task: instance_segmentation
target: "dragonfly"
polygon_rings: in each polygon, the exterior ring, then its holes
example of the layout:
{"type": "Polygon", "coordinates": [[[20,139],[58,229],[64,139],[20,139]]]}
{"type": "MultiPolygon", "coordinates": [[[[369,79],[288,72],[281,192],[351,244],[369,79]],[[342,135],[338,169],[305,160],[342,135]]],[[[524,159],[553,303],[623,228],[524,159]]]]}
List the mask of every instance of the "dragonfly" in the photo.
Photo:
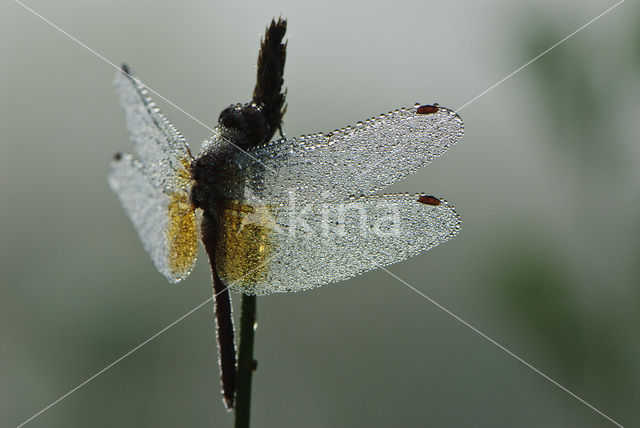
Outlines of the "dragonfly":
{"type": "Polygon", "coordinates": [[[407,259],[453,238],[461,229],[461,218],[446,200],[425,194],[379,194],[380,190],[422,168],[453,146],[463,136],[463,122],[456,112],[436,104],[400,108],[334,131],[272,140],[286,108],[281,87],[284,62],[283,25],[279,20],[267,30],[258,64],[258,82],[252,103],[232,105],[222,112],[212,135],[203,142],[200,152],[194,157],[184,137],[152,101],[149,90],[127,65],[116,73],[115,84],[136,155],[117,153],[109,166],[108,183],[119,199],[157,270],[172,283],[181,281],[193,271],[201,240],[209,257],[213,277],[223,391],[227,408],[232,408],[235,355],[229,291],[257,295],[305,290],[349,279],[364,272],[407,259]],[[261,84],[276,88],[260,92],[261,84]]]}

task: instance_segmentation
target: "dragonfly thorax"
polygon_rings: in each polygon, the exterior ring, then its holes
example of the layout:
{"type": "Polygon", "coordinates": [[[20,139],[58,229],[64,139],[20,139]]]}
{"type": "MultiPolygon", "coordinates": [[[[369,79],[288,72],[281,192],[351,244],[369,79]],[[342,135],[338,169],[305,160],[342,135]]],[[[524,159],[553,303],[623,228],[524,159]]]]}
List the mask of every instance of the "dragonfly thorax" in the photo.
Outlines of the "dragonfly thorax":
{"type": "Polygon", "coordinates": [[[232,176],[233,172],[232,166],[227,155],[228,150],[222,150],[218,151],[210,151],[206,152],[192,162],[191,169],[194,182],[191,191],[191,202],[194,207],[202,209],[206,216],[215,212],[222,198],[219,187],[225,176],[232,176]]]}

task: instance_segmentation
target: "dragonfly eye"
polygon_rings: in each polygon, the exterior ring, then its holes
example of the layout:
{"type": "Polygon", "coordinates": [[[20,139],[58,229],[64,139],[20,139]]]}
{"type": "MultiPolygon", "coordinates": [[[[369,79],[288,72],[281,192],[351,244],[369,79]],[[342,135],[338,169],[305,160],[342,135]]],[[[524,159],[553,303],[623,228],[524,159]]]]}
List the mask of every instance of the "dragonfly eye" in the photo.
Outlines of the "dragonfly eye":
{"type": "Polygon", "coordinates": [[[238,104],[229,106],[221,112],[218,120],[223,136],[228,138],[236,144],[245,149],[265,143],[272,134],[266,118],[262,110],[256,104],[251,103],[242,105],[238,104]]]}

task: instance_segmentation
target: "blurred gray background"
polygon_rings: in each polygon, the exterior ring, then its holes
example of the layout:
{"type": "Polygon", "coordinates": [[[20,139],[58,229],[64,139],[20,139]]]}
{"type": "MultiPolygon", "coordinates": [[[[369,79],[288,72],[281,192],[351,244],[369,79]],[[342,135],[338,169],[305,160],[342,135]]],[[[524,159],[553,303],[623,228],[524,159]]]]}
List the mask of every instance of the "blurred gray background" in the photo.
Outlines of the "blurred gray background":
{"type": "MultiPolygon", "coordinates": [[[[640,426],[640,263],[640,145],[640,6],[629,0],[461,111],[467,129],[463,141],[431,166],[396,185],[389,191],[427,192],[451,200],[463,218],[463,232],[449,243],[390,268],[393,272],[625,426],[640,426]]],[[[0,425],[14,427],[208,298],[212,292],[207,262],[202,256],[192,277],[172,286],[153,268],[122,208],[106,184],[106,165],[115,151],[132,149],[111,82],[115,69],[12,1],[0,4],[0,425]]],[[[288,135],[331,130],[416,101],[457,108],[615,3],[611,1],[357,2],[220,2],[191,0],[167,4],[150,1],[29,1],[25,3],[114,63],[128,61],[145,83],[212,127],[221,109],[231,103],[248,100],[253,87],[259,39],[271,17],[281,15],[289,19],[287,68],[288,110],[283,128],[288,135]]],[[[398,426],[449,427],[605,427],[613,424],[387,274],[377,270],[347,282],[312,291],[259,298],[256,354],[259,364],[254,380],[252,419],[255,427],[398,426]]],[[[33,427],[148,426],[231,427],[233,417],[223,409],[219,390],[212,309],[208,304],[29,423],[33,427]]],[[[195,151],[210,131],[156,97],[168,117],[185,133],[195,151]]]]}

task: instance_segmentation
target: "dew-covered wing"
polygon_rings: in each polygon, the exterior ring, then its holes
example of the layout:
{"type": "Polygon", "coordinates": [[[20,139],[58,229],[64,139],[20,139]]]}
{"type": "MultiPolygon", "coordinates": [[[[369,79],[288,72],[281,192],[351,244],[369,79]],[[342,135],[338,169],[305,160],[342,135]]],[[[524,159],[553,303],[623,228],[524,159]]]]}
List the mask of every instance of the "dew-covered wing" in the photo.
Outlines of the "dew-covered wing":
{"type": "Polygon", "coordinates": [[[148,90],[128,67],[123,65],[122,70],[117,70],[114,82],[121,106],[125,113],[127,128],[131,135],[131,139],[135,145],[135,150],[144,166],[147,174],[153,185],[168,191],[174,191],[180,188],[186,188],[190,181],[190,174],[189,170],[192,159],[190,151],[182,134],[170,123],[151,99],[148,90]]]}
{"type": "Polygon", "coordinates": [[[439,106],[416,106],[390,112],[346,128],[325,134],[314,134],[291,139],[274,141],[248,151],[250,156],[243,153],[235,153],[232,162],[238,167],[236,181],[221,185],[229,198],[242,198],[242,191],[249,188],[252,193],[265,201],[279,201],[294,192],[298,198],[313,199],[322,195],[330,200],[338,201],[350,196],[367,196],[406,176],[429,163],[458,141],[463,134],[463,122],[455,112],[439,106]],[[245,186],[236,185],[239,179],[245,182],[245,186]]]}
{"type": "Polygon", "coordinates": [[[322,203],[294,206],[288,204],[279,206],[261,205],[243,202],[229,202],[221,213],[216,263],[218,274],[232,290],[250,294],[265,294],[303,290],[346,279],[378,267],[401,261],[446,241],[458,233],[460,226],[459,216],[446,201],[423,195],[383,195],[354,198],[342,203],[322,203]]]}
{"type": "Polygon", "coordinates": [[[165,192],[152,184],[147,168],[129,154],[118,156],[110,163],[108,177],[110,186],[121,202],[139,235],[145,249],[149,254],[156,268],[172,282],[178,282],[190,273],[195,263],[198,249],[198,224],[195,212],[191,206],[187,192],[180,190],[173,192],[165,192]]]}

